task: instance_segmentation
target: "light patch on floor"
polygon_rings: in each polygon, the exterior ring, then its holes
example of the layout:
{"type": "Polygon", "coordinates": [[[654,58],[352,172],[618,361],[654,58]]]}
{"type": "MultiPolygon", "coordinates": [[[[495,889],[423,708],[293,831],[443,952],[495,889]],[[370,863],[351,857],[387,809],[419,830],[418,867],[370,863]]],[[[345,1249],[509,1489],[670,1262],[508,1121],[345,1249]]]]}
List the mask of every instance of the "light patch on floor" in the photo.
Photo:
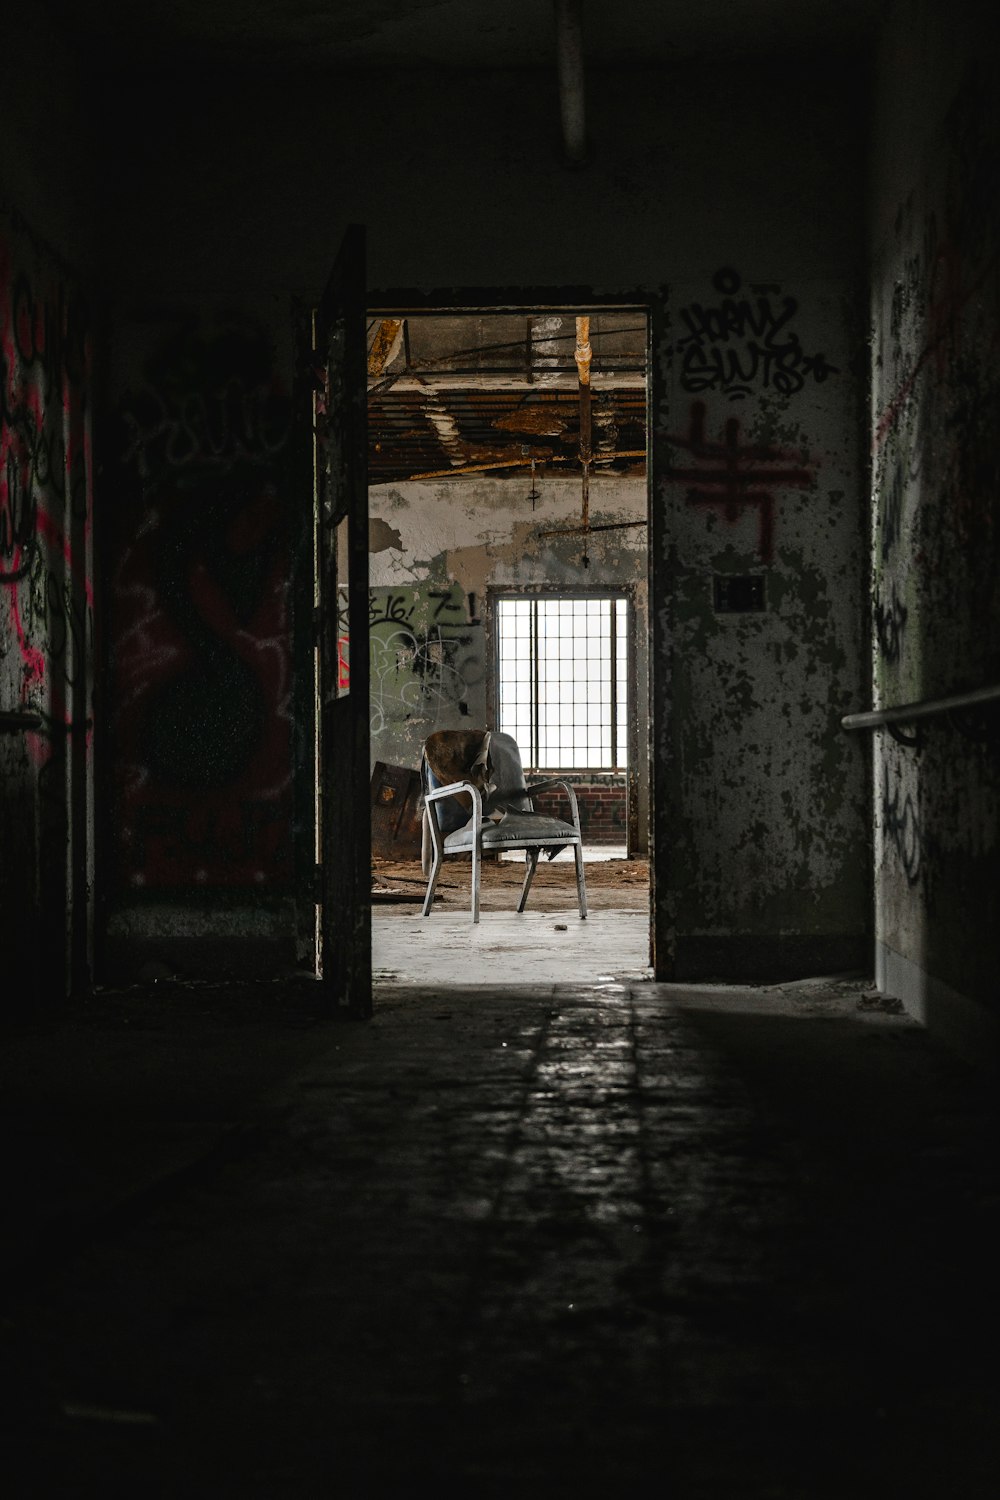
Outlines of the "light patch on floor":
{"type": "MultiPolygon", "coordinates": [[[[583,846],[584,863],[624,860],[628,857],[625,845],[598,845],[593,844],[583,846]]],[[[525,861],[524,852],[518,850],[501,853],[499,857],[501,861],[514,862],[523,865],[525,861]]],[[[558,853],[552,863],[574,862],[575,858],[573,849],[565,848],[558,853]]]]}
{"type": "Polygon", "coordinates": [[[445,986],[568,984],[650,979],[648,918],[644,912],[597,910],[582,921],[575,909],[550,912],[483,912],[478,926],[467,915],[436,910],[430,916],[390,914],[375,908],[372,914],[374,983],[438,984],[445,986]]]}

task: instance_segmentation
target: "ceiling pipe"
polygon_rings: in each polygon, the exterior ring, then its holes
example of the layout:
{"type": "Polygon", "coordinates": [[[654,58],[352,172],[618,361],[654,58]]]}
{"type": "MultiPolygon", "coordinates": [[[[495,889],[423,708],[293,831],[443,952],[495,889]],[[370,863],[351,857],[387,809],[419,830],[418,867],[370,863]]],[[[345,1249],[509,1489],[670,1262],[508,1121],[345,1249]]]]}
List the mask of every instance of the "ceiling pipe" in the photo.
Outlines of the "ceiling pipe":
{"type": "Polygon", "coordinates": [[[557,64],[562,131],[565,159],[569,165],[580,166],[587,160],[587,145],[585,115],[584,63],[582,20],[582,0],[554,0],[555,12],[557,64]]]}
{"type": "MultiPolygon", "coordinates": [[[[575,357],[579,380],[581,488],[581,529],[586,534],[590,530],[589,507],[590,473],[592,454],[590,369],[592,357],[589,316],[577,316],[575,357]]],[[[585,568],[590,566],[585,540],[582,561],[585,568]]]]}

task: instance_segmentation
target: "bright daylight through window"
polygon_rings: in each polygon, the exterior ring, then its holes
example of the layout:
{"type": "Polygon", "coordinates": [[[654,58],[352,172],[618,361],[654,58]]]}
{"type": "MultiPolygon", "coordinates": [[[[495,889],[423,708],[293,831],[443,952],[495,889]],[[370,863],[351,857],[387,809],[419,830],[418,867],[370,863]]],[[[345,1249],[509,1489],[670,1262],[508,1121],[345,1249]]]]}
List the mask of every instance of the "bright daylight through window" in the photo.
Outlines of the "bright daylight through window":
{"type": "Polygon", "coordinates": [[[497,599],[497,643],[498,727],[516,739],[526,766],[533,770],[622,771],[627,763],[627,600],[622,596],[589,596],[497,599]]]}

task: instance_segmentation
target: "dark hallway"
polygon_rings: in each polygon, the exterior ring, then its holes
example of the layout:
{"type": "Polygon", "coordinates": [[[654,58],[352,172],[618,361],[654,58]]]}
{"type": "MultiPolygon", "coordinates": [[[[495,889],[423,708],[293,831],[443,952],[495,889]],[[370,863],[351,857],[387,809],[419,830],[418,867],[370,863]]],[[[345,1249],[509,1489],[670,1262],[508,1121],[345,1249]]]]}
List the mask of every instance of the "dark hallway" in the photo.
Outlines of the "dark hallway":
{"type": "MultiPolygon", "coordinates": [[[[429,1486],[464,1495],[578,1496],[643,1488],[700,1500],[987,1496],[996,1492],[996,1070],[1000,1049],[1000,104],[988,0],[551,0],[323,0],[37,1],[3,8],[0,54],[0,1109],[4,1126],[2,1469],[15,1495],[387,1496],[429,1486]],[[424,896],[423,749],[442,730],[473,746],[496,850],[522,812],[574,837],[514,908],[535,866],[488,859],[476,925],[469,858],[424,896]],[[525,810],[520,786],[491,787],[488,741],[507,737],[552,804],[525,810]]],[[[471,855],[485,836],[474,820],[446,834],[471,855]]]]}
{"type": "Polygon", "coordinates": [[[527,991],[385,991],[368,1027],[323,1021],[300,986],[161,986],[102,995],[83,1017],[16,1036],[3,1065],[4,1135],[14,1158],[6,1172],[4,1465],[9,1495],[389,1496],[433,1485],[446,1495],[614,1495],[634,1486],[687,1497],[991,1496],[996,1488],[997,1192],[994,1091],[905,1016],[888,1014],[846,980],[749,990],[612,985],[527,991]]]}

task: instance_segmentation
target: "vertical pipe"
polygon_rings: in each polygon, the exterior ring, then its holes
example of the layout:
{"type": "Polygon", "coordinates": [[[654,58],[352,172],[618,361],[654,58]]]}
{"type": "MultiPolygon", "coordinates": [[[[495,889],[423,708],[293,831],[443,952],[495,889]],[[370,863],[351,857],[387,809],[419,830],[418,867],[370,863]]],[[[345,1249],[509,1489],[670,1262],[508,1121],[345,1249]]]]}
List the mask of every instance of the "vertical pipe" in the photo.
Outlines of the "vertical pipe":
{"type": "Polygon", "coordinates": [[[617,613],[618,601],[613,598],[610,602],[610,736],[611,740],[610,753],[610,762],[612,770],[618,770],[618,704],[617,643],[617,613]]]}
{"type": "Polygon", "coordinates": [[[538,602],[536,597],[532,602],[530,642],[532,655],[532,692],[531,709],[532,715],[530,756],[532,767],[536,769],[540,768],[539,734],[539,651],[538,628],[538,602]]]}
{"type": "Polygon", "coordinates": [[[560,109],[564,150],[567,164],[580,165],[586,160],[586,137],[582,15],[582,0],[555,0],[555,20],[560,109]]]}
{"type": "Polygon", "coordinates": [[[589,483],[592,452],[591,396],[590,373],[592,350],[590,340],[590,316],[577,316],[576,321],[576,348],[575,355],[579,380],[580,418],[580,457],[582,472],[581,499],[581,518],[584,537],[583,566],[589,566],[586,538],[589,527],[589,483]]]}

